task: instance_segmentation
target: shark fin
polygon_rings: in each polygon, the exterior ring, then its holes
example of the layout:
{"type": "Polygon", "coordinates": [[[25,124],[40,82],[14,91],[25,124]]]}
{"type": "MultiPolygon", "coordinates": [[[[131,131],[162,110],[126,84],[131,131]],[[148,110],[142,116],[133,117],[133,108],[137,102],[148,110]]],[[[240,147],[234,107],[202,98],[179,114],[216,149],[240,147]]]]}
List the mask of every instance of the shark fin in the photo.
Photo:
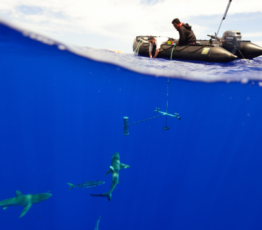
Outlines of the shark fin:
{"type": "Polygon", "coordinates": [[[19,196],[23,196],[23,195],[20,191],[16,190],[15,192],[17,197],[19,196]]]}
{"type": "Polygon", "coordinates": [[[118,180],[117,184],[119,184],[121,182],[118,180]]]}
{"type": "Polygon", "coordinates": [[[30,208],[32,205],[30,202],[28,205],[24,206],[24,208],[20,216],[18,217],[20,218],[24,216],[30,208]]]}
{"type": "Polygon", "coordinates": [[[106,175],[114,171],[113,167],[111,166],[110,165],[110,169],[107,171],[105,175],[106,175]]]}
{"type": "Polygon", "coordinates": [[[94,197],[94,196],[101,197],[107,197],[109,202],[111,199],[112,194],[110,193],[104,193],[102,194],[89,194],[94,197]]]}
{"type": "Polygon", "coordinates": [[[130,168],[130,166],[125,164],[120,163],[122,164],[120,164],[120,169],[130,168]]]}
{"type": "Polygon", "coordinates": [[[70,183],[66,183],[70,186],[69,192],[70,191],[74,188],[74,185],[70,183]]]}
{"type": "Polygon", "coordinates": [[[5,210],[9,207],[3,207],[3,210],[5,210]]]}

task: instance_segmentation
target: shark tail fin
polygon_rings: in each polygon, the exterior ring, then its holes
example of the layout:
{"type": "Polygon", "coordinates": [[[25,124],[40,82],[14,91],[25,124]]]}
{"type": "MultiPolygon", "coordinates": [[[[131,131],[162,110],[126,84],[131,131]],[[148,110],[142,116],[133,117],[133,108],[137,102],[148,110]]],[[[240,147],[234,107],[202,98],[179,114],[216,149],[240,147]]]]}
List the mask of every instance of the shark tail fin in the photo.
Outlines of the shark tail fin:
{"type": "Polygon", "coordinates": [[[3,210],[5,210],[9,207],[3,207],[3,210]]]}
{"type": "Polygon", "coordinates": [[[74,185],[70,183],[66,183],[70,186],[69,192],[70,191],[74,188],[74,185]]]}
{"type": "Polygon", "coordinates": [[[112,196],[112,194],[108,192],[109,193],[97,194],[89,194],[94,197],[94,196],[101,197],[107,197],[108,201],[110,201],[112,196]]]}

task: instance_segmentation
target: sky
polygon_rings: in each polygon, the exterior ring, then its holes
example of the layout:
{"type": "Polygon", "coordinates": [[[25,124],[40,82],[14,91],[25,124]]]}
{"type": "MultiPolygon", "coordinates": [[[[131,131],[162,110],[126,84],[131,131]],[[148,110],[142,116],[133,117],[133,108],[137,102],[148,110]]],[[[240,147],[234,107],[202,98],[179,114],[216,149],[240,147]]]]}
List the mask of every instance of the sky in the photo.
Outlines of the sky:
{"type": "MultiPolygon", "coordinates": [[[[174,28],[171,23],[174,18],[178,18],[185,23],[189,23],[192,27],[197,39],[208,39],[207,34],[214,34],[218,28],[229,0],[197,0],[133,0],[131,1],[115,0],[29,0],[0,0],[0,17],[28,29],[59,41],[75,45],[82,46],[105,49],[119,50],[125,53],[131,53],[133,41],[137,35],[147,35],[166,36],[175,38],[179,38],[178,32],[174,28]]],[[[241,32],[243,40],[250,40],[254,43],[262,46],[262,0],[232,0],[228,14],[222,25],[219,35],[222,36],[223,32],[227,30],[237,30],[241,32]]]]}

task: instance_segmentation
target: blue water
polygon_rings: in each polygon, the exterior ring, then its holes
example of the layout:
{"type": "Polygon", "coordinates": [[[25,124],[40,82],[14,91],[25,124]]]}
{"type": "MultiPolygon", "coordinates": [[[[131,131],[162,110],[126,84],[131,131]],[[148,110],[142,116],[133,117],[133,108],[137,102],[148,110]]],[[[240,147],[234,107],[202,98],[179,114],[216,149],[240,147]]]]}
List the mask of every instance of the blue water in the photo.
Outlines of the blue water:
{"type": "Polygon", "coordinates": [[[150,229],[208,230],[235,229],[262,229],[261,215],[262,211],[262,159],[261,148],[262,108],[261,104],[262,88],[260,83],[262,64],[262,58],[246,61],[237,61],[227,64],[189,62],[161,60],[152,60],[127,54],[116,54],[108,51],[58,45],[50,40],[42,40],[1,24],[0,29],[0,65],[1,69],[0,84],[0,148],[1,156],[0,179],[1,186],[0,200],[14,197],[16,189],[25,194],[50,192],[54,195],[49,199],[33,206],[23,218],[18,218],[24,207],[11,207],[4,211],[0,210],[1,229],[15,230],[19,229],[36,230],[94,229],[99,215],[101,215],[99,229],[129,230],[150,229]],[[111,158],[114,152],[119,152],[121,162],[132,167],[120,171],[120,181],[112,195],[112,199],[109,203],[106,198],[90,197],[90,193],[100,194],[109,191],[111,183],[111,175],[103,176],[109,169],[111,158]],[[154,111],[155,107],[166,108],[167,78],[169,75],[169,113],[180,113],[182,120],[168,118],[169,131],[163,130],[166,118],[162,117],[130,126],[128,136],[123,136],[123,117],[128,115],[130,123],[158,115],[154,111]],[[81,189],[75,188],[69,192],[68,182],[77,184],[94,180],[103,180],[107,183],[94,189],[81,189]],[[104,63],[110,59],[115,64],[104,63]],[[96,61],[100,57],[104,62],[96,61]]]}

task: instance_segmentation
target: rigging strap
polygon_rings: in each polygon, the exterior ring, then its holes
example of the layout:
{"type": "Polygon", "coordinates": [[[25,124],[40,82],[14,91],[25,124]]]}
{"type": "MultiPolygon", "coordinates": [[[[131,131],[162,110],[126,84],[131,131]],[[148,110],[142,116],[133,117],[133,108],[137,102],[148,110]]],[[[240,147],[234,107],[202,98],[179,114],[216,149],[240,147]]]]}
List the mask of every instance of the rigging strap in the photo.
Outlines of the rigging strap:
{"type": "Polygon", "coordinates": [[[243,58],[244,60],[245,58],[241,51],[240,50],[239,48],[238,51],[243,58]]]}
{"type": "Polygon", "coordinates": [[[138,48],[143,41],[141,39],[138,43],[138,44],[134,52],[134,55],[138,49],[139,50],[138,48]]]}
{"type": "Polygon", "coordinates": [[[146,119],[136,122],[132,123],[133,124],[128,124],[128,126],[132,125],[143,122],[149,120],[157,118],[162,116],[164,115],[161,115],[157,116],[146,119]]]}
{"type": "MultiPolygon", "coordinates": [[[[167,84],[167,95],[166,108],[166,114],[168,111],[168,101],[169,87],[169,79],[168,77],[167,84]]],[[[166,117],[166,128],[167,126],[167,115],[166,117]]]]}
{"type": "Polygon", "coordinates": [[[172,50],[171,51],[170,60],[172,60],[173,52],[173,51],[176,46],[173,46],[172,50]]]}

